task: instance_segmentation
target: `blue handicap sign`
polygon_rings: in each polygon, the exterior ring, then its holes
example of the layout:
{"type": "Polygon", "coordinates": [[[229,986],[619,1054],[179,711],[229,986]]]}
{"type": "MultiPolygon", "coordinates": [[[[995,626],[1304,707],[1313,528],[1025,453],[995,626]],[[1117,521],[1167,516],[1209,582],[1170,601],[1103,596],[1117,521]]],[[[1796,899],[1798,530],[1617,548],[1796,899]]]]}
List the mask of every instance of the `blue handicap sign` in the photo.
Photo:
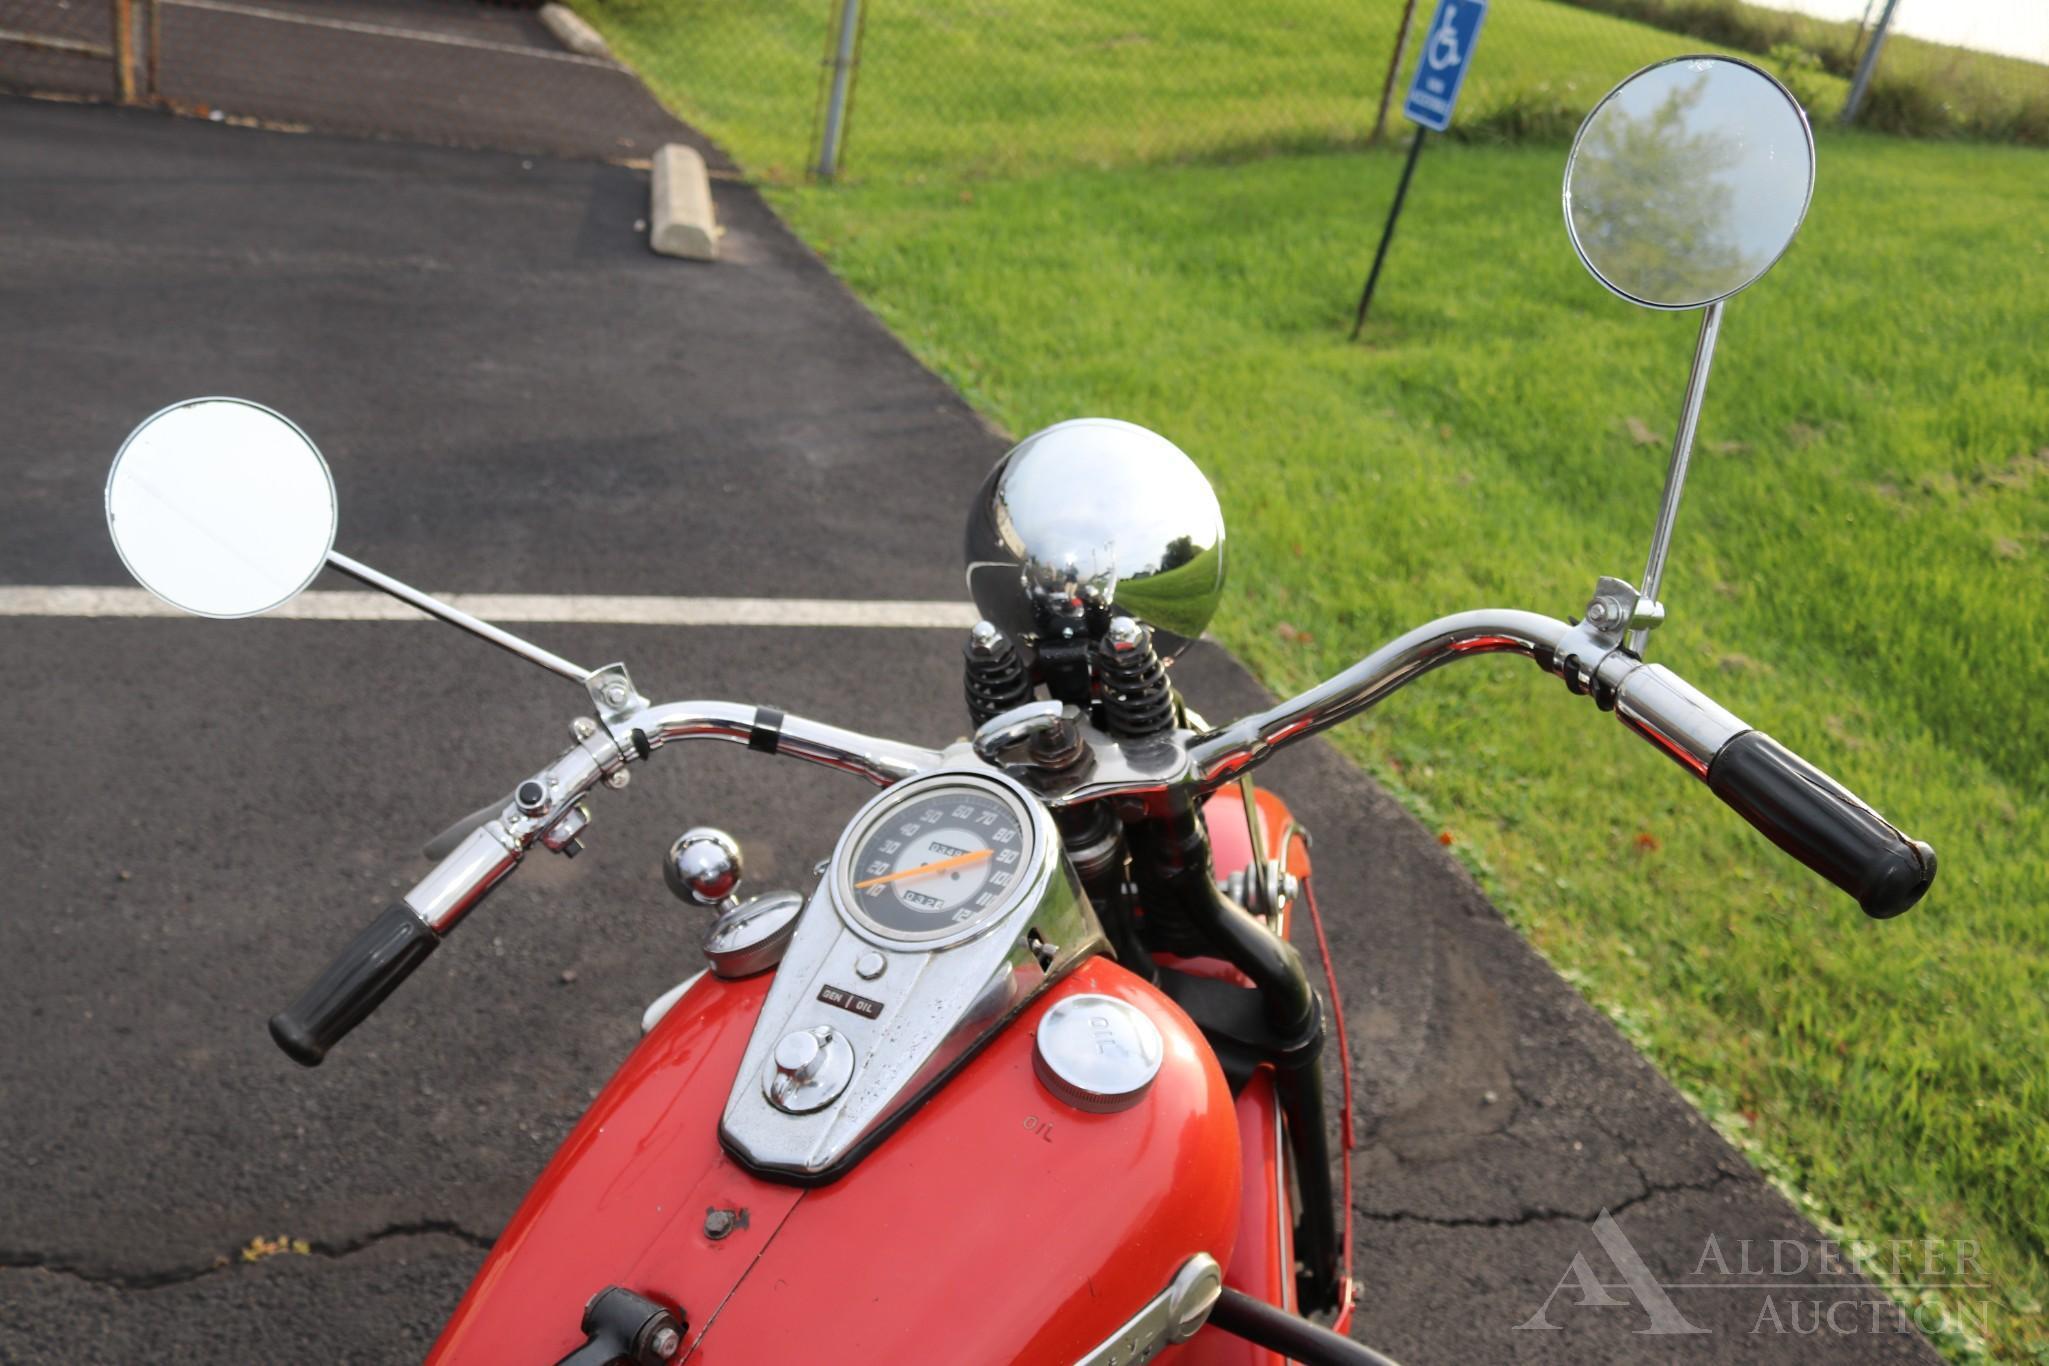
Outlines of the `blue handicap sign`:
{"type": "Polygon", "coordinates": [[[1445,132],[1470,62],[1471,54],[1486,11],[1486,0],[1440,0],[1424,34],[1422,51],[1402,109],[1406,118],[1432,131],[1445,132]]]}

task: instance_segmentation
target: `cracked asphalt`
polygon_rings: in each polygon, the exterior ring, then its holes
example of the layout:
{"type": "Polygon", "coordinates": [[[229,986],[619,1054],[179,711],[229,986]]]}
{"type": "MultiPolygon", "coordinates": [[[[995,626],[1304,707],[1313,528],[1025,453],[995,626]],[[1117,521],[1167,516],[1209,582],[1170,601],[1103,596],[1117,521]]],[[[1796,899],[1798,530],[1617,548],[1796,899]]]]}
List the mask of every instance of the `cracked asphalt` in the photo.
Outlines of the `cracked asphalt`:
{"type": "MultiPolygon", "coordinates": [[[[865,788],[726,746],[650,766],[600,803],[588,853],[573,864],[537,857],[320,1070],[297,1070],[271,1047],[263,1020],[420,869],[418,842],[557,748],[577,700],[561,682],[431,623],[0,619],[0,744],[18,765],[0,880],[0,1361],[417,1360],[545,1159],[635,1039],[641,1006],[693,970],[698,921],[662,890],[654,860],[680,827],[715,821],[741,838],[756,890],[803,881],[865,788]],[[255,1238],[304,1240],[308,1251],[243,1260],[255,1238]]],[[[245,394],[294,415],[328,452],[343,503],[340,549],[432,590],[954,598],[967,500],[1005,441],[908,355],[743,186],[719,185],[729,260],[707,269],[652,257],[636,235],[646,184],[624,168],[263,133],[110,110],[0,101],[0,584],[122,584],[99,514],[105,464],[132,423],[167,402],[204,391],[245,394]]],[[[1352,1226],[1363,1293],[1357,1335],[1406,1362],[1933,1362],[1931,1349],[1882,1310],[1837,1315],[1854,1331],[1793,1332],[1807,1304],[1884,1303],[1859,1277],[1812,1265],[1819,1237],[1504,921],[1423,828],[1325,745],[1308,744],[1262,771],[1314,834],[1318,890],[1349,1021],[1359,1149],[1352,1226]],[[1811,1264],[1791,1275],[1710,1274],[1708,1252],[1763,1265],[1777,1240],[1811,1264]],[[1642,1285],[1656,1285],[1691,1331],[1665,1332],[1642,1285]],[[1607,1293],[1566,1278],[1580,1264],[1607,1293]]],[[[931,631],[545,627],[532,634],[574,659],[625,658],[650,694],[741,698],[931,744],[962,730],[956,638],[931,631]]],[[[1181,688],[1213,718],[1265,700],[1236,663],[1206,644],[1176,666],[1181,688]]]]}

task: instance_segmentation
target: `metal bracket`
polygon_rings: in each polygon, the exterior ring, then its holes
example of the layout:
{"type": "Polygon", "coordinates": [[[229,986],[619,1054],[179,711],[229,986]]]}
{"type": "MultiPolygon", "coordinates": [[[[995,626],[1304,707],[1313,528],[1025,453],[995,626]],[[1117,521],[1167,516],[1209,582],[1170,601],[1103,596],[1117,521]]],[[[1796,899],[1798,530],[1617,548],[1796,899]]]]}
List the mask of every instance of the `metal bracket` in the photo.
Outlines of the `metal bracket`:
{"type": "Polygon", "coordinates": [[[1640,624],[1638,619],[1648,613],[1656,614],[1649,624],[1662,620],[1663,610],[1658,604],[1641,602],[1637,588],[1626,581],[1607,576],[1601,576],[1579,622],[1571,628],[1555,650],[1556,670],[1573,692],[1587,692],[1602,660],[1622,645],[1625,632],[1640,624]]]}
{"type": "Polygon", "coordinates": [[[973,740],[974,751],[983,761],[1021,775],[1066,773],[1089,756],[1082,734],[1083,718],[1079,708],[1057,701],[1029,702],[993,717],[978,729],[973,740]]]}
{"type": "Polygon", "coordinates": [[[620,724],[651,704],[637,692],[623,663],[611,663],[596,670],[584,681],[587,691],[601,718],[608,726],[620,724]]]}
{"type": "Polygon", "coordinates": [[[683,1314],[617,1286],[609,1286],[590,1299],[580,1324],[587,1341],[558,1362],[556,1366],[615,1366],[623,1361],[628,1366],[661,1366],[677,1357],[689,1325],[683,1314]]]}

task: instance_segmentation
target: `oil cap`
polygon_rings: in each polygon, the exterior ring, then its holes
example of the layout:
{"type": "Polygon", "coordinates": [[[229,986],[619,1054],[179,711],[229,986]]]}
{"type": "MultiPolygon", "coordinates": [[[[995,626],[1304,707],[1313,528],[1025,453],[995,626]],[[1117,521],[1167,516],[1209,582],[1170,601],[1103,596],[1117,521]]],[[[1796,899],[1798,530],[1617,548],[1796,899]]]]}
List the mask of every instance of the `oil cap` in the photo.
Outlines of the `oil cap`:
{"type": "Polygon", "coordinates": [[[1098,1114],[1127,1109],[1141,1099],[1159,1072],[1163,1057],[1163,1039],[1156,1025],[1143,1011],[1121,998],[1085,992],[1058,1001],[1042,1017],[1036,1031],[1035,1070],[1040,1081],[1052,1094],[1078,1109],[1098,1114]]]}

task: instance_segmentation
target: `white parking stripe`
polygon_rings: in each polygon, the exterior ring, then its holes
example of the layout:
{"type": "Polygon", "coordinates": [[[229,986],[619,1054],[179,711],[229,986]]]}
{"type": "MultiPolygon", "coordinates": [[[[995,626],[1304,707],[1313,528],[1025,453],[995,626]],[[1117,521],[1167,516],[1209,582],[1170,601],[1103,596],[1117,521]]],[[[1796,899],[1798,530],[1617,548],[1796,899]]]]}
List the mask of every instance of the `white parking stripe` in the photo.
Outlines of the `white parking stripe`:
{"type": "MultiPolygon", "coordinates": [[[[655,626],[713,626],[965,629],[978,618],[972,604],[934,601],[874,601],[783,598],[698,598],[612,595],[452,594],[440,595],[450,604],[488,621],[655,626]]],[[[141,588],[70,586],[0,586],[0,617],[176,617],[184,613],[141,588]]],[[[308,591],[267,616],[307,620],[350,621],[430,620],[410,606],[379,593],[363,591],[308,591]]]]}

